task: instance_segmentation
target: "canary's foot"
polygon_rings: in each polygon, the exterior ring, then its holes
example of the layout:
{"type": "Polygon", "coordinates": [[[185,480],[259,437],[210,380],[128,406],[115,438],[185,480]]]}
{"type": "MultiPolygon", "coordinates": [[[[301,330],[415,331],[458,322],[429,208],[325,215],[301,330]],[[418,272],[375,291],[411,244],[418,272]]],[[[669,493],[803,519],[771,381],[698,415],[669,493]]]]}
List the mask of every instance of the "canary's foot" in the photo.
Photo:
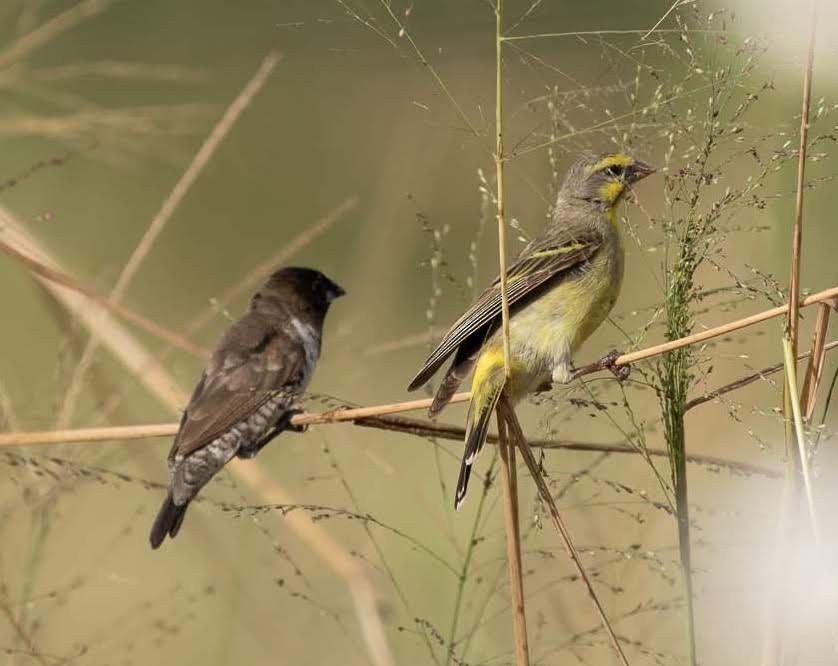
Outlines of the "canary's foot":
{"type": "Polygon", "coordinates": [[[616,361],[622,354],[616,350],[612,350],[599,361],[602,368],[610,371],[618,381],[623,382],[629,377],[631,369],[630,365],[617,365],[616,361]]]}
{"type": "Polygon", "coordinates": [[[619,381],[625,381],[628,377],[630,373],[630,365],[617,365],[615,361],[622,355],[618,350],[613,350],[595,362],[574,370],[573,378],[577,378],[583,375],[591,373],[600,370],[609,370],[615,377],[619,381]]]}

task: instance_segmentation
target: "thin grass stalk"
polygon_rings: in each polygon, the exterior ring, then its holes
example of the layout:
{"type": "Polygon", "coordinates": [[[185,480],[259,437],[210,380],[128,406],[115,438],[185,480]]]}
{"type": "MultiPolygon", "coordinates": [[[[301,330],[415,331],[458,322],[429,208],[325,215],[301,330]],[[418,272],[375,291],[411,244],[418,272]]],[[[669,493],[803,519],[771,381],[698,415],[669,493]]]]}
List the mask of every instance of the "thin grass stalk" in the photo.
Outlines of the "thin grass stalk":
{"type": "Polygon", "coordinates": [[[503,114],[503,20],[504,0],[497,0],[496,9],[496,102],[495,113],[496,131],[496,147],[494,155],[496,169],[497,191],[497,209],[499,272],[502,312],[502,331],[505,373],[508,380],[511,370],[509,315],[506,245],[505,212],[504,153],[503,114]]]}
{"type": "Polygon", "coordinates": [[[519,666],[530,666],[526,619],[521,551],[518,494],[514,444],[509,439],[507,429],[502,418],[498,414],[498,428],[500,460],[500,473],[503,491],[507,562],[515,644],[515,663],[519,666]]]}
{"type": "Polygon", "coordinates": [[[811,99],[814,56],[817,22],[817,0],[811,0],[811,21],[806,61],[804,72],[801,116],[799,138],[798,165],[796,186],[792,248],[792,254],[789,301],[788,334],[791,343],[792,357],[797,353],[799,321],[800,282],[800,270],[801,264],[805,178],[811,99]]]}
{"type": "Polygon", "coordinates": [[[826,342],[826,336],[828,329],[831,307],[825,303],[821,303],[818,308],[818,312],[815,323],[811,350],[801,393],[801,404],[805,423],[811,422],[816,403],[817,393],[822,376],[826,353],[828,346],[826,342]]]}
{"type": "Polygon", "coordinates": [[[573,564],[577,574],[586,586],[586,590],[594,605],[602,625],[621,664],[628,666],[628,661],[600,600],[586,571],[543,476],[515,413],[505,394],[502,394],[498,406],[498,413],[507,426],[510,436],[521,452],[523,458],[537,487],[540,497],[547,507],[553,523],[573,564]]]}
{"type": "MultiPolygon", "coordinates": [[[[108,311],[76,292],[42,278],[42,284],[90,331],[97,329],[103,343],[126,369],[137,377],[145,388],[172,412],[179,413],[189,397],[177,384],[168,369],[160,364],[108,311]]],[[[383,625],[369,579],[357,559],[330,537],[327,531],[307,517],[292,511],[283,521],[346,583],[352,597],[366,648],[374,666],[389,666],[393,664],[383,625]]],[[[261,497],[265,504],[297,504],[276,482],[265,476],[257,464],[234,459],[229,465],[230,471],[261,497]]],[[[26,253],[40,263],[63,273],[59,264],[32,235],[25,231],[24,226],[7,211],[0,209],[3,224],[0,228],[0,238],[7,238],[12,246],[24,248],[26,253]]]]}
{"type": "MultiPolygon", "coordinates": [[[[477,509],[458,580],[457,589],[449,634],[449,641],[446,653],[445,666],[449,666],[454,658],[454,654],[457,638],[456,640],[465,588],[471,563],[477,543],[477,536],[481,517],[485,508],[497,454],[492,460],[487,471],[481,494],[477,505],[477,509]]],[[[457,441],[462,441],[463,433],[457,437],[457,441]]],[[[465,660],[465,654],[463,654],[461,660],[465,660]]]]}
{"type": "MultiPolygon", "coordinates": [[[[110,294],[110,302],[115,305],[119,304],[130,282],[151,250],[160,234],[217,150],[238,119],[261,89],[281,59],[281,55],[273,50],[263,60],[258,69],[222,115],[166,198],[124,266],[110,294]]],[[[66,426],[71,420],[84,385],[84,379],[93,361],[99,342],[97,330],[95,326],[69,384],[58,418],[58,427],[66,426]]]]}

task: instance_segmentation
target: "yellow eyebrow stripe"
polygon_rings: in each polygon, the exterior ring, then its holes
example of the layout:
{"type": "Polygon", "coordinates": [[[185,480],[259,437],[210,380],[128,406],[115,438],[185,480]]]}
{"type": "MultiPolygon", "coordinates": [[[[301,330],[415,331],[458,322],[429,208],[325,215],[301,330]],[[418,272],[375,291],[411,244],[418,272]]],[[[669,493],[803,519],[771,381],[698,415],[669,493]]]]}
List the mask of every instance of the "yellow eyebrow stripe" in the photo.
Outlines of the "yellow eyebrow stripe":
{"type": "Polygon", "coordinates": [[[591,173],[595,173],[612,166],[620,166],[624,167],[633,163],[634,159],[628,155],[620,154],[616,154],[614,155],[610,155],[602,159],[591,168],[591,173]]]}

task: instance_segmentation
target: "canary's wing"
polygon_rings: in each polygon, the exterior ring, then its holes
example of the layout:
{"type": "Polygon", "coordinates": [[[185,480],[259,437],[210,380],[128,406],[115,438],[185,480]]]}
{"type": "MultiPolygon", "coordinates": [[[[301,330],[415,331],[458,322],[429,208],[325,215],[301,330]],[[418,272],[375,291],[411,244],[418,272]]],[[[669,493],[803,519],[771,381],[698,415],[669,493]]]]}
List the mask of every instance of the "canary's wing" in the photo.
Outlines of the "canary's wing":
{"type": "MultiPolygon", "coordinates": [[[[538,289],[553,281],[582,264],[592,257],[602,244],[602,238],[595,229],[568,229],[562,228],[530,243],[507,270],[507,283],[508,299],[510,306],[536,293],[538,289]]],[[[409,385],[407,390],[414,390],[426,383],[452,353],[468,341],[470,347],[478,348],[483,341],[500,322],[502,305],[500,281],[497,279],[453,325],[409,385]]]]}
{"type": "Polygon", "coordinates": [[[296,396],[297,388],[302,385],[305,369],[305,356],[302,344],[280,326],[270,325],[261,318],[248,313],[228,330],[212,357],[197,386],[183,415],[178,433],[169,456],[170,462],[176,456],[185,456],[205,446],[254,412],[266,401],[280,392],[287,393],[289,406],[296,396]]]}

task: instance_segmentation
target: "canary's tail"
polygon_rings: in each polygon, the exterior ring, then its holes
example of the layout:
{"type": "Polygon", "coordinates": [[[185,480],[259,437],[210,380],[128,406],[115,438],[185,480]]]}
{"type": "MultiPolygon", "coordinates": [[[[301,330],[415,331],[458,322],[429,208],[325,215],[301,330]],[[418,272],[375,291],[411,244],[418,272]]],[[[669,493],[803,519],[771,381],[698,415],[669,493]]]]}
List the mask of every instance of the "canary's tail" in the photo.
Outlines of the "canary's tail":
{"type": "Polygon", "coordinates": [[[465,449],[457,485],[455,497],[455,509],[459,509],[466,495],[472,465],[476,457],[482,449],[487,437],[490,421],[504,386],[504,366],[494,368],[484,374],[478,366],[473,385],[473,394],[468,413],[465,440],[465,449]]]}
{"type": "Polygon", "coordinates": [[[176,505],[173,500],[171,492],[168,492],[165,500],[153,524],[150,535],[150,542],[152,549],[157,549],[161,544],[167,535],[173,538],[177,535],[183,521],[188,504],[176,505]]]}

